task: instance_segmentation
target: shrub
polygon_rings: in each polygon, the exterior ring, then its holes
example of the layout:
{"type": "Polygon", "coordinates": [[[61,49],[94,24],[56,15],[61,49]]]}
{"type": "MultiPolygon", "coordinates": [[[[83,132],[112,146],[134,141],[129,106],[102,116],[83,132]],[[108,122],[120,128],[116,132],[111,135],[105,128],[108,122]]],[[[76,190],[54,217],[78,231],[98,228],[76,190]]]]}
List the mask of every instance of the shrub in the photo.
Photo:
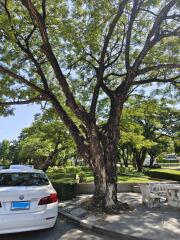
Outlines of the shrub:
{"type": "Polygon", "coordinates": [[[77,174],[81,171],[81,167],[77,166],[79,167],[72,166],[68,166],[64,169],[66,169],[66,173],[73,174],[71,173],[76,174],[77,174]]]}
{"type": "Polygon", "coordinates": [[[59,201],[71,200],[72,199],[76,197],[76,184],[74,183],[62,183],[58,181],[52,181],[52,184],[56,191],[58,195],[59,201]]]}
{"type": "Polygon", "coordinates": [[[149,168],[155,169],[160,168],[161,168],[161,165],[159,164],[154,164],[154,165],[149,168]]]}
{"type": "Polygon", "coordinates": [[[64,167],[60,167],[54,166],[53,167],[49,167],[47,171],[49,173],[66,173],[66,169],[64,167]]]}
{"type": "Polygon", "coordinates": [[[126,167],[122,166],[118,168],[118,172],[121,173],[132,173],[136,170],[135,169],[131,167],[126,167]]]}
{"type": "Polygon", "coordinates": [[[79,182],[81,183],[86,181],[86,176],[85,172],[81,171],[79,174],[79,182]]]}
{"type": "Polygon", "coordinates": [[[81,170],[82,171],[87,172],[91,171],[90,167],[88,166],[80,166],[81,170]]]}
{"type": "Polygon", "coordinates": [[[176,171],[172,172],[174,171],[169,171],[169,173],[167,169],[167,171],[158,171],[153,170],[146,172],[147,175],[153,178],[165,179],[167,180],[180,181],[180,170],[179,173],[176,171]]]}
{"type": "Polygon", "coordinates": [[[50,180],[55,179],[63,179],[70,178],[74,179],[75,174],[73,173],[69,174],[71,173],[67,174],[69,173],[56,173],[52,172],[54,173],[49,173],[47,174],[50,180]]]}
{"type": "Polygon", "coordinates": [[[66,165],[69,166],[73,166],[73,161],[71,160],[67,160],[66,165]]]}

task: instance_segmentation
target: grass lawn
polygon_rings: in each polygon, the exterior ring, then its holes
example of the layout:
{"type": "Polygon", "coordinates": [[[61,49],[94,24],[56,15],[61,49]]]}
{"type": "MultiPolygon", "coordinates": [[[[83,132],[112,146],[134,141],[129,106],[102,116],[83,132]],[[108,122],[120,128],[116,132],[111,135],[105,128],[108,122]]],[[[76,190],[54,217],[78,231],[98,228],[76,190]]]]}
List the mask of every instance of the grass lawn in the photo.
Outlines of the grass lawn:
{"type": "Polygon", "coordinates": [[[118,176],[118,183],[144,183],[149,182],[158,181],[160,180],[155,180],[147,176],[138,176],[140,177],[132,176],[118,176]]]}
{"type": "MultiPolygon", "coordinates": [[[[153,169],[149,171],[156,172],[156,176],[154,176],[150,177],[142,173],[138,173],[135,171],[129,173],[123,174],[124,173],[118,175],[118,183],[143,183],[157,181],[161,181],[153,177],[159,178],[157,177],[161,178],[160,174],[161,175],[167,173],[173,175],[178,175],[180,180],[180,172],[179,170],[167,169],[153,169]],[[159,171],[159,175],[158,173],[159,171]]],[[[61,183],[74,183],[76,182],[74,178],[75,174],[70,174],[52,173],[48,173],[49,178],[52,182],[61,183]]],[[[86,171],[85,173],[86,177],[85,178],[84,183],[90,183],[94,181],[94,179],[91,172],[90,171],[86,171]]],[[[173,178],[169,177],[171,178],[166,178],[172,180],[173,180],[173,178]]]]}
{"type": "MultiPolygon", "coordinates": [[[[155,181],[150,178],[150,177],[142,175],[138,176],[131,176],[121,175],[123,176],[118,176],[118,183],[142,183],[155,181]]],[[[49,178],[52,182],[63,183],[75,183],[75,181],[72,174],[71,178],[68,174],[68,176],[63,176],[59,174],[59,178],[57,173],[55,178],[52,174],[48,174],[49,178]]],[[[94,179],[91,173],[87,173],[86,176],[87,176],[86,179],[85,183],[91,183],[95,180],[94,179]]]]}
{"type": "MultiPolygon", "coordinates": [[[[155,181],[155,180],[149,177],[147,176],[127,176],[123,175],[125,176],[118,176],[118,183],[143,183],[155,181]]],[[[93,182],[93,176],[90,176],[86,178],[86,182],[91,183],[89,182],[93,182]]],[[[160,181],[158,180],[156,180],[156,181],[160,181]]]]}

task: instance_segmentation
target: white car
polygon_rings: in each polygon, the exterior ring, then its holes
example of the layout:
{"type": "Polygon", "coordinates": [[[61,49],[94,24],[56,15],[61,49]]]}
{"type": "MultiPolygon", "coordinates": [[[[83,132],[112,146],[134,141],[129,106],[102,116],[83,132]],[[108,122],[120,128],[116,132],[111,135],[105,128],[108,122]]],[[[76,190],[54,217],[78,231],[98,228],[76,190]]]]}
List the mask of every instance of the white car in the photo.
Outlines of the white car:
{"type": "Polygon", "coordinates": [[[57,194],[52,185],[43,171],[34,169],[29,167],[20,168],[16,167],[18,168],[13,168],[4,170],[0,170],[0,234],[30,231],[49,228],[53,227],[55,225],[58,213],[58,199],[57,194]]]}

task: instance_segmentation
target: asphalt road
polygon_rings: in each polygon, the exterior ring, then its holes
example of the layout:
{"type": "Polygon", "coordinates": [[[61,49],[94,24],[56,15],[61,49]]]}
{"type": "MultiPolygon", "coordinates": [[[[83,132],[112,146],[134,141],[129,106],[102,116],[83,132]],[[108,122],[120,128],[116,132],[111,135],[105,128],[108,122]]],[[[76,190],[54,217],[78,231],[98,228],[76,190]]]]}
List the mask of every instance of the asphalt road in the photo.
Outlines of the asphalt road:
{"type": "Polygon", "coordinates": [[[104,236],[100,236],[96,234],[82,230],[79,229],[70,223],[67,222],[60,217],[59,217],[57,221],[56,225],[53,229],[36,231],[32,232],[20,233],[12,234],[0,235],[0,240],[61,240],[88,240],[107,240],[109,239],[114,240],[111,238],[107,238],[104,236]]]}

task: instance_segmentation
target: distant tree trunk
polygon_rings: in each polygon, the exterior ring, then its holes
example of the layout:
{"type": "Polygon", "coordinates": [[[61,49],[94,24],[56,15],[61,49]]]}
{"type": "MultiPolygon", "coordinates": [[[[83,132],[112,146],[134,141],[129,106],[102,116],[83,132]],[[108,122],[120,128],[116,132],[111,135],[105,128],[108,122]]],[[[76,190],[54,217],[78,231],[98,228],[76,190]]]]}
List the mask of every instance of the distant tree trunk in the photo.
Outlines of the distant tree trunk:
{"type": "Polygon", "coordinates": [[[144,161],[146,156],[147,150],[147,149],[143,147],[140,151],[136,150],[135,151],[135,157],[137,166],[137,170],[138,172],[142,172],[143,166],[144,161]]]}
{"type": "Polygon", "coordinates": [[[135,169],[137,169],[136,158],[135,159],[135,154],[133,154],[132,160],[132,164],[135,169]]]}
{"type": "Polygon", "coordinates": [[[53,151],[51,152],[50,153],[43,162],[42,166],[41,167],[42,170],[46,172],[48,170],[49,166],[51,166],[53,161],[54,161],[55,158],[58,154],[60,152],[67,148],[67,146],[60,147],[60,148],[58,147],[61,141],[60,137],[60,135],[56,141],[53,151]]]}
{"type": "Polygon", "coordinates": [[[152,168],[155,160],[155,156],[152,154],[150,154],[150,168],[152,168]]]}
{"type": "Polygon", "coordinates": [[[121,152],[122,150],[121,158],[122,156],[123,162],[125,167],[128,167],[128,146],[127,148],[122,146],[121,152]]]}

